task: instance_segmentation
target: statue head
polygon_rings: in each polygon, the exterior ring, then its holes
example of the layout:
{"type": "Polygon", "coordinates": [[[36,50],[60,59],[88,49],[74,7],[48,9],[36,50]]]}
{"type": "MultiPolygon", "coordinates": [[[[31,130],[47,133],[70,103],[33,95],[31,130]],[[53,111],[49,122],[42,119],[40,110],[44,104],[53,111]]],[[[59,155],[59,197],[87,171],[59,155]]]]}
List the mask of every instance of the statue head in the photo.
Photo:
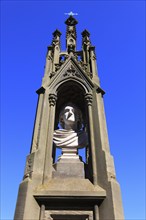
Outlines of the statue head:
{"type": "Polygon", "coordinates": [[[82,114],[80,109],[75,105],[71,103],[67,103],[62,109],[59,116],[59,121],[62,128],[69,130],[69,129],[76,130],[80,130],[82,126],[82,114]]]}

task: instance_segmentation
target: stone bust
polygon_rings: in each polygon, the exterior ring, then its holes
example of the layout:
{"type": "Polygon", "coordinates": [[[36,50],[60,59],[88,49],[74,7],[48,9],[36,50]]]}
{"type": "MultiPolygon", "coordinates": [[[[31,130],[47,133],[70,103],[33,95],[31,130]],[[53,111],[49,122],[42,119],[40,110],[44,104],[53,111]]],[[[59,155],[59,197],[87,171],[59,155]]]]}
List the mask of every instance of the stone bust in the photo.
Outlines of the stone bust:
{"type": "Polygon", "coordinates": [[[54,131],[53,141],[57,147],[62,148],[81,148],[86,147],[88,141],[87,140],[87,135],[85,131],[83,131],[82,126],[83,125],[82,116],[81,110],[75,105],[71,103],[67,103],[62,109],[60,112],[59,117],[59,122],[62,128],[59,129],[54,131]]]}
{"type": "Polygon", "coordinates": [[[60,113],[59,117],[59,121],[62,128],[68,130],[74,130],[76,131],[81,129],[82,123],[82,115],[80,110],[74,105],[70,103],[69,103],[65,106],[64,107],[60,113]]]}

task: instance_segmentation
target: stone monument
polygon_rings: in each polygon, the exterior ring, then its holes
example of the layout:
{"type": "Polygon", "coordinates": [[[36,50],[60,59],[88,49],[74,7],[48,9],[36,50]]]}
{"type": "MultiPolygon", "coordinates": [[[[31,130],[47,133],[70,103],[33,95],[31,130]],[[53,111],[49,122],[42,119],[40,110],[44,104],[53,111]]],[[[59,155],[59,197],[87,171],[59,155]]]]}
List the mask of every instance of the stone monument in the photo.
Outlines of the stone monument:
{"type": "Polygon", "coordinates": [[[124,218],[121,198],[120,187],[117,181],[115,171],[113,158],[110,152],[105,117],[103,99],[104,92],[100,85],[96,62],[95,47],[91,45],[90,34],[86,29],[82,32],[82,48],[80,51],[76,50],[76,29],[77,21],[71,14],[65,22],[67,27],[66,32],[66,51],[61,50],[60,42],[61,32],[57,29],[53,34],[52,44],[48,48],[46,59],[45,73],[42,82],[41,88],[37,90],[38,98],[38,103],[30,153],[27,157],[25,171],[23,179],[20,184],[17,201],[14,219],[17,220],[80,220],[123,220],[124,218]],[[59,148],[62,152],[58,155],[59,148]]]}
{"type": "Polygon", "coordinates": [[[58,147],[62,149],[62,155],[54,166],[57,172],[53,173],[58,176],[69,177],[73,177],[77,178],[78,177],[83,177],[84,179],[84,165],[80,158],[79,159],[78,150],[80,148],[86,147],[88,142],[88,138],[86,132],[82,130],[81,131],[82,125],[82,117],[81,112],[76,106],[71,103],[67,103],[63,108],[60,113],[59,118],[60,124],[62,127],[62,129],[54,130],[53,141],[57,148],[58,147]]]}

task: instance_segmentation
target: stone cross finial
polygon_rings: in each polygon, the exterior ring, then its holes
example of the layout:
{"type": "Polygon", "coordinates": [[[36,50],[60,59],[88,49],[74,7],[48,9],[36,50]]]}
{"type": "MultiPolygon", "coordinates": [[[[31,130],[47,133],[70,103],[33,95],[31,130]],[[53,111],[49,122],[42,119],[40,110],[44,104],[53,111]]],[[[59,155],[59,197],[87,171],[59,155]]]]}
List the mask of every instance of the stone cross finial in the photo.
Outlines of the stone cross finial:
{"type": "Polygon", "coordinates": [[[65,22],[66,25],[71,26],[76,26],[74,25],[78,24],[78,22],[71,14],[69,17],[65,22]]]}
{"type": "Polygon", "coordinates": [[[78,13],[73,13],[72,11],[68,13],[63,13],[66,15],[75,16],[73,15],[78,15],[78,13]]]}

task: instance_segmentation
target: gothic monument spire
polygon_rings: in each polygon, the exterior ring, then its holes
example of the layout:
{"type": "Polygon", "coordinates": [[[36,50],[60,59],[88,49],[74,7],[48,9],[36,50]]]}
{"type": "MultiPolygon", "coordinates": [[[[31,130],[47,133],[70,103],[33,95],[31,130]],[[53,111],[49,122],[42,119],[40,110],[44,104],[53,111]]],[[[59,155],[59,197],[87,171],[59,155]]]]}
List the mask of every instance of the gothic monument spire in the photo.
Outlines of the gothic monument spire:
{"type": "Polygon", "coordinates": [[[90,38],[90,33],[85,29],[82,33],[82,43],[81,50],[77,50],[77,37],[76,26],[78,22],[71,14],[65,22],[66,26],[66,50],[62,52],[61,45],[61,32],[58,30],[54,30],[52,42],[47,51],[45,70],[41,88],[37,90],[38,97],[38,101],[30,154],[27,156],[24,176],[22,182],[20,183],[14,219],[17,220],[60,220],[58,219],[71,220],[87,219],[94,220],[124,220],[121,196],[120,187],[117,181],[115,171],[113,158],[110,152],[103,101],[104,90],[100,86],[96,62],[95,48],[92,44],[90,38]],[[84,158],[80,152],[80,148],[84,154],[84,158]]]}

